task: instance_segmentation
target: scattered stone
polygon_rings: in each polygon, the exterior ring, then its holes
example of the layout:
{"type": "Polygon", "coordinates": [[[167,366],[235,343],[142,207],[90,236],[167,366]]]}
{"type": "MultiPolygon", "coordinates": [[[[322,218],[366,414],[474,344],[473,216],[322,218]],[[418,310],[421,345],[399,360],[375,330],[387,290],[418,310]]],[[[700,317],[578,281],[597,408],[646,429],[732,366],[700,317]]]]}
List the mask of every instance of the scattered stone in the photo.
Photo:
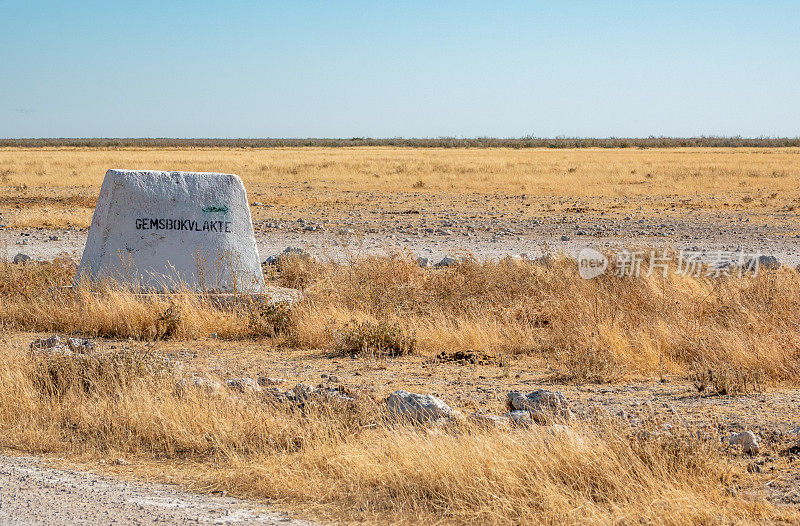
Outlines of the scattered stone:
{"type": "Polygon", "coordinates": [[[203,391],[210,395],[218,393],[221,389],[220,383],[214,380],[209,379],[197,376],[194,376],[190,378],[185,378],[179,381],[176,386],[178,393],[185,393],[189,388],[203,391]]]}
{"type": "Polygon", "coordinates": [[[751,432],[749,431],[744,431],[730,436],[728,440],[730,444],[735,446],[737,445],[741,446],[743,454],[754,455],[758,453],[760,449],[759,444],[760,438],[751,432]]]}
{"type": "Polygon", "coordinates": [[[274,386],[286,383],[286,380],[282,378],[270,377],[266,377],[262,376],[257,379],[258,385],[262,387],[274,386]]]}
{"type": "Polygon", "coordinates": [[[468,422],[472,423],[478,426],[490,429],[494,428],[499,429],[509,429],[511,425],[510,417],[497,415],[487,414],[475,413],[467,417],[468,422]]]}
{"type": "Polygon", "coordinates": [[[49,237],[49,241],[59,241],[59,237],[56,235],[50,235],[49,237]]]}
{"type": "Polygon", "coordinates": [[[411,393],[404,390],[398,390],[391,394],[387,397],[386,404],[389,412],[395,416],[401,416],[418,423],[428,423],[443,419],[451,419],[461,414],[452,409],[440,399],[432,395],[426,395],[411,393]]]}
{"type": "Polygon", "coordinates": [[[46,350],[53,349],[60,346],[65,346],[63,340],[57,335],[53,335],[46,339],[37,339],[33,341],[30,345],[30,350],[46,350]]]}
{"type": "Polygon", "coordinates": [[[74,353],[84,354],[94,349],[95,345],[91,341],[77,338],[69,338],[63,339],[56,334],[46,339],[36,339],[29,345],[32,352],[43,352],[70,355],[74,353]]]}
{"type": "Polygon", "coordinates": [[[281,253],[273,255],[267,258],[264,263],[268,265],[278,265],[283,260],[290,258],[297,258],[307,260],[311,258],[310,254],[302,248],[294,247],[286,247],[281,253]]]}
{"type": "Polygon", "coordinates": [[[534,424],[533,423],[530,412],[522,410],[516,410],[508,413],[506,416],[511,422],[515,427],[522,427],[527,428],[534,424]]]}
{"type": "Polygon", "coordinates": [[[291,391],[294,395],[294,397],[300,401],[304,401],[309,399],[312,395],[317,390],[309,384],[301,383],[295,386],[291,391]]]}
{"type": "Polygon", "coordinates": [[[26,254],[22,253],[18,253],[18,254],[14,256],[13,260],[12,260],[14,264],[24,264],[31,261],[32,259],[31,257],[26,254]]]}
{"type": "Polygon", "coordinates": [[[500,356],[474,351],[455,351],[451,353],[443,351],[435,357],[435,361],[442,362],[453,362],[462,365],[470,364],[485,365],[500,365],[502,360],[501,360],[500,356]]]}
{"type": "Polygon", "coordinates": [[[259,383],[251,378],[240,378],[236,379],[231,379],[226,382],[227,387],[242,394],[250,394],[260,392],[261,390],[259,383]]]}
{"type": "Polygon", "coordinates": [[[772,270],[779,269],[781,266],[780,262],[776,256],[770,255],[760,255],[758,258],[758,268],[761,269],[772,270]]]}
{"type": "Polygon", "coordinates": [[[308,384],[300,383],[290,390],[282,391],[275,387],[266,388],[265,392],[270,398],[277,402],[294,404],[304,407],[319,402],[323,402],[346,403],[353,402],[355,398],[346,393],[343,387],[334,388],[328,387],[314,387],[308,384]]]}
{"type": "Polygon", "coordinates": [[[71,338],[66,338],[66,344],[69,349],[74,352],[81,353],[85,353],[90,351],[94,349],[95,347],[94,343],[90,341],[85,339],[71,338]]]}
{"type": "Polygon", "coordinates": [[[540,389],[525,395],[516,391],[509,392],[507,396],[507,406],[511,411],[520,410],[528,411],[532,419],[538,423],[543,424],[548,423],[554,419],[569,420],[574,416],[562,392],[540,389]]]}
{"type": "Polygon", "coordinates": [[[439,267],[448,267],[457,264],[457,260],[456,259],[449,256],[445,256],[434,266],[439,267]]]}

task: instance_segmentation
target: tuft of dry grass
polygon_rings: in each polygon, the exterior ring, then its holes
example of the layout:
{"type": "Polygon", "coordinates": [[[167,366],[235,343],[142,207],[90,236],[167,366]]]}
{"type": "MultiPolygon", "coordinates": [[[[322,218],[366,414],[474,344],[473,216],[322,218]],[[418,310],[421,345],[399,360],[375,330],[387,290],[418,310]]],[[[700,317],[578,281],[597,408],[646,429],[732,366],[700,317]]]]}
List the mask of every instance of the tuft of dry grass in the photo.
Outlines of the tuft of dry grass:
{"type": "Polygon", "coordinates": [[[335,330],[332,336],[336,350],[343,355],[347,356],[366,355],[377,357],[394,357],[412,353],[416,344],[415,337],[398,325],[382,322],[375,323],[367,321],[358,322],[352,321],[335,330]]]}
{"type": "Polygon", "coordinates": [[[319,404],[301,412],[265,402],[254,395],[214,395],[201,390],[176,390],[174,373],[140,367],[139,361],[106,361],[102,355],[70,364],[68,356],[54,364],[46,357],[0,344],[0,446],[94,460],[123,456],[132,460],[131,469],[139,475],[157,479],[165,477],[207,490],[224,489],[241,496],[277,501],[324,519],[391,523],[512,524],[529,523],[566,524],[635,522],[661,524],[758,523],[774,520],[797,521],[796,511],[776,508],[762,500],[745,500],[725,492],[738,470],[721,452],[717,440],[703,440],[689,436],[636,438],[602,420],[568,427],[556,426],[513,431],[490,430],[466,425],[436,429],[386,425],[379,406],[368,400],[353,403],[345,409],[319,404]],[[92,378],[91,389],[81,379],[92,378]],[[47,385],[55,377],[58,389],[47,385]],[[41,374],[56,369],[57,376],[41,374]]]}

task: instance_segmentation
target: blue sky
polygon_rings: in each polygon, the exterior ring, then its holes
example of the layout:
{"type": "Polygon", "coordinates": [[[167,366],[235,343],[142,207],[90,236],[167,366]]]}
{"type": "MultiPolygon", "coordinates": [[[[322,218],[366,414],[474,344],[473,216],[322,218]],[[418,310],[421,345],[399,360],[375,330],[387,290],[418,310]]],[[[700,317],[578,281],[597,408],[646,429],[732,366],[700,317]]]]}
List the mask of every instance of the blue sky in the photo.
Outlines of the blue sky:
{"type": "Polygon", "coordinates": [[[491,136],[504,137],[696,135],[800,136],[800,1],[462,2],[369,2],[145,1],[135,2],[0,0],[0,137],[384,137],[491,136]]]}

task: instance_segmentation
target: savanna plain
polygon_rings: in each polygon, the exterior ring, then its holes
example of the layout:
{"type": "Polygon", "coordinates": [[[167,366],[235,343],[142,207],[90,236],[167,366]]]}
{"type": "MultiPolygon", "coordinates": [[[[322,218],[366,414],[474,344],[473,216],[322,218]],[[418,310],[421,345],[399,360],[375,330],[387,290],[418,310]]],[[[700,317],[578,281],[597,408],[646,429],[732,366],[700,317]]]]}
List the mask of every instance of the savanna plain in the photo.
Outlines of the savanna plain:
{"type": "Polygon", "coordinates": [[[316,521],[346,523],[561,524],[794,524],[800,522],[800,272],[795,268],[800,230],[800,149],[791,147],[691,148],[428,148],[366,146],[317,148],[160,148],[0,147],[0,234],[6,257],[0,266],[0,445],[10,452],[41,455],[58,463],[266,502],[316,521]],[[262,260],[290,245],[304,249],[262,266],[268,284],[301,290],[303,298],[292,304],[218,303],[194,294],[139,296],[112,282],[94,290],[70,288],[104,172],[110,168],[227,172],[241,175],[247,189],[262,260]],[[642,248],[646,270],[654,248],[669,256],[667,273],[580,278],[574,252],[589,245],[612,257],[622,248],[642,248]],[[780,263],[750,273],[680,274],[677,254],[684,249],[776,254],[780,263]],[[390,412],[386,397],[399,389],[438,397],[450,407],[439,420],[422,422],[390,412]],[[526,393],[549,390],[556,403],[506,416],[515,405],[513,392],[526,393]],[[64,341],[65,352],[44,352],[52,334],[64,341]],[[454,256],[452,265],[427,266],[420,256],[435,263],[444,255],[454,256]],[[34,257],[24,264],[10,262],[18,252],[34,257]]]}

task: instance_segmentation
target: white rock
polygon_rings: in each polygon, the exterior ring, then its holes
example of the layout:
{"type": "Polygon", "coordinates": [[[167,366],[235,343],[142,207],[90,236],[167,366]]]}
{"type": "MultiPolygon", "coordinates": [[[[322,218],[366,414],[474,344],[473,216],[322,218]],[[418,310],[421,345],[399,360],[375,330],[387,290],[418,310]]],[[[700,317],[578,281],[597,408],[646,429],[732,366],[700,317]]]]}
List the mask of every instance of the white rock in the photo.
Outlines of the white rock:
{"type": "Polygon", "coordinates": [[[432,395],[425,395],[412,393],[402,390],[398,390],[391,394],[387,397],[386,404],[389,412],[395,416],[400,416],[419,423],[427,423],[436,421],[443,418],[453,418],[459,416],[459,412],[452,409],[440,399],[432,395]]]}
{"type": "Polygon", "coordinates": [[[37,339],[33,341],[30,345],[31,350],[43,350],[52,349],[59,346],[65,346],[63,341],[58,335],[54,335],[46,339],[37,339]]]}
{"type": "Polygon", "coordinates": [[[534,424],[531,418],[530,412],[521,410],[515,410],[517,411],[512,411],[507,414],[506,417],[509,418],[512,424],[517,427],[529,427],[534,424]]]}
{"type": "Polygon", "coordinates": [[[312,386],[304,383],[300,383],[295,386],[291,391],[294,395],[297,400],[302,401],[307,400],[313,396],[318,390],[312,386]]]}
{"type": "Polygon", "coordinates": [[[449,256],[445,256],[434,266],[439,267],[448,267],[456,264],[457,260],[456,259],[449,256]]]}
{"type": "Polygon", "coordinates": [[[546,423],[554,418],[565,420],[570,420],[573,416],[566,399],[563,394],[557,391],[551,391],[543,389],[539,389],[526,395],[515,391],[509,392],[507,396],[507,405],[510,410],[521,410],[529,412],[533,420],[539,423],[546,423]]]}
{"type": "Polygon", "coordinates": [[[67,346],[71,351],[81,353],[85,353],[94,349],[95,345],[91,341],[83,339],[73,338],[67,338],[66,343],[67,346]]]}
{"type": "Polygon", "coordinates": [[[511,422],[510,418],[506,416],[487,414],[475,413],[468,416],[467,421],[481,427],[489,428],[506,429],[510,428],[511,422]]]}
{"type": "Polygon", "coordinates": [[[94,349],[95,345],[88,340],[73,338],[62,339],[58,335],[54,335],[46,339],[36,339],[30,345],[30,350],[35,353],[54,354],[59,354],[67,356],[71,356],[75,353],[84,354],[94,349]]]}
{"type": "Polygon", "coordinates": [[[221,292],[264,292],[264,285],[245,188],[239,177],[231,174],[114,170],[109,170],[104,179],[75,282],[76,286],[85,279],[93,282],[108,276],[136,288],[159,291],[184,289],[221,292]]]}
{"type": "Polygon", "coordinates": [[[261,388],[257,382],[251,378],[239,378],[235,379],[231,379],[226,382],[227,387],[242,394],[247,394],[260,392],[261,388]]]}
{"type": "Polygon", "coordinates": [[[179,393],[182,393],[191,388],[204,391],[208,394],[215,394],[219,392],[221,388],[220,383],[214,380],[209,379],[197,376],[195,376],[188,379],[185,378],[179,381],[176,386],[179,393]]]}
{"type": "Polygon", "coordinates": [[[286,382],[286,380],[282,378],[268,377],[259,377],[257,381],[260,386],[265,387],[278,385],[282,384],[286,382]]]}
{"type": "Polygon", "coordinates": [[[23,253],[19,253],[14,256],[13,261],[14,264],[24,264],[32,260],[32,258],[26,254],[23,253]]]}
{"type": "Polygon", "coordinates": [[[304,260],[309,260],[311,257],[309,253],[302,248],[294,247],[286,247],[281,253],[270,256],[266,259],[264,263],[270,265],[277,265],[288,259],[297,258],[304,260]]]}
{"type": "Polygon", "coordinates": [[[731,445],[740,445],[744,454],[751,454],[753,455],[758,453],[760,449],[759,444],[760,438],[748,430],[734,435],[728,438],[731,445]]]}

